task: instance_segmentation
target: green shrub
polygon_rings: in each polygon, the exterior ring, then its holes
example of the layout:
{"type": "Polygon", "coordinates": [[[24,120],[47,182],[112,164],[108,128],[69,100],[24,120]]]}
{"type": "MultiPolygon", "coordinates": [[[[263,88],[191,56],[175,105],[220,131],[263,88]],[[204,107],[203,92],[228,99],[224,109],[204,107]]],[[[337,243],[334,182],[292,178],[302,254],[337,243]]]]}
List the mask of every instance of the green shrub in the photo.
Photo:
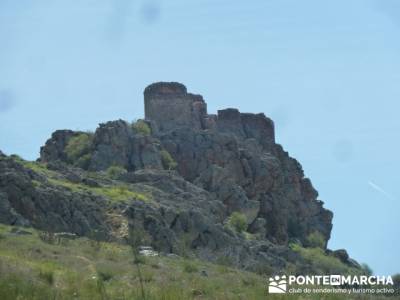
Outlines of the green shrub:
{"type": "Polygon", "coordinates": [[[241,213],[237,212],[233,212],[231,216],[229,217],[228,224],[230,226],[235,230],[240,233],[246,230],[247,228],[247,219],[245,215],[241,213]]]}
{"type": "Polygon", "coordinates": [[[41,270],[39,274],[39,278],[40,278],[50,285],[53,285],[54,281],[54,273],[53,271],[45,270],[41,270]]]}
{"type": "Polygon", "coordinates": [[[177,163],[176,162],[172,157],[169,152],[165,150],[161,150],[160,152],[162,163],[165,169],[172,170],[176,168],[177,167],[177,163]]]}
{"type": "Polygon", "coordinates": [[[104,282],[108,281],[112,279],[114,275],[110,272],[105,270],[100,270],[102,271],[97,271],[98,276],[100,280],[104,282]]]}
{"type": "Polygon", "coordinates": [[[64,150],[67,156],[68,160],[72,163],[77,163],[78,159],[87,154],[90,152],[91,147],[93,139],[93,135],[89,133],[81,133],[70,138],[64,150]]]}
{"type": "Polygon", "coordinates": [[[193,273],[198,272],[198,268],[196,264],[190,261],[185,261],[183,264],[183,270],[187,273],[193,273]]]}
{"type": "Polygon", "coordinates": [[[145,265],[147,262],[146,257],[141,255],[136,255],[134,259],[134,264],[136,265],[140,264],[145,265]]]}
{"type": "Polygon", "coordinates": [[[147,123],[143,120],[139,120],[135,122],[132,125],[133,130],[137,133],[145,135],[151,135],[151,129],[147,123]]]}
{"type": "Polygon", "coordinates": [[[108,168],[107,171],[106,170],[108,176],[113,179],[117,179],[122,175],[128,172],[127,171],[127,170],[121,166],[113,165],[108,168]]]}
{"type": "Polygon", "coordinates": [[[87,153],[87,154],[82,155],[75,163],[76,166],[83,169],[88,169],[92,158],[92,154],[91,153],[87,153]]]}
{"type": "Polygon", "coordinates": [[[297,244],[291,244],[290,246],[292,250],[300,254],[300,255],[308,264],[312,265],[318,274],[337,274],[341,275],[352,274],[354,270],[352,270],[337,258],[326,254],[323,249],[319,248],[304,248],[297,244]]]}
{"type": "Polygon", "coordinates": [[[18,162],[20,162],[20,163],[25,161],[22,157],[16,154],[11,154],[10,157],[11,158],[18,162]]]}
{"type": "MultiPolygon", "coordinates": [[[[243,233],[246,240],[253,240],[255,239],[255,235],[245,231],[243,233]]],[[[247,224],[246,227],[247,229],[247,224]]]]}
{"type": "Polygon", "coordinates": [[[319,232],[317,231],[313,231],[315,232],[310,233],[307,238],[306,245],[309,247],[315,248],[319,248],[324,249],[326,244],[324,236],[319,232]]]}

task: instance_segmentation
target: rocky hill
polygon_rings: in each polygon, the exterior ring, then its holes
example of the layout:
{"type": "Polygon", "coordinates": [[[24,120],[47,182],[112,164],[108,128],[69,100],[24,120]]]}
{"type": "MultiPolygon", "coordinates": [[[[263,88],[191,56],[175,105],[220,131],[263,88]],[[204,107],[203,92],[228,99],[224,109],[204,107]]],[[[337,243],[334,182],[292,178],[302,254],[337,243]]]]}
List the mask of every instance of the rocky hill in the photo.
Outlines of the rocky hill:
{"type": "Polygon", "coordinates": [[[344,266],[336,272],[343,272],[349,269],[361,270],[359,265],[343,250],[333,251],[325,249],[331,233],[333,213],[324,208],[310,180],[305,177],[301,164],[275,143],[274,122],[262,114],[241,113],[236,109],[230,108],[218,111],[217,115],[207,114],[207,104],[200,95],[190,94],[181,83],[162,83],[151,84],[144,90],[145,118],[132,123],[120,120],[100,124],[94,133],[65,130],[56,130],[41,149],[41,155],[37,162],[27,162],[16,156],[7,156],[0,153],[0,222],[10,225],[27,226],[50,232],[68,232],[93,238],[123,243],[130,231],[142,237],[142,243],[150,245],[158,251],[185,256],[193,256],[218,263],[222,262],[253,271],[277,272],[290,269],[296,273],[328,271],[307,260],[306,249],[320,248],[324,256],[335,258],[344,266]]]}

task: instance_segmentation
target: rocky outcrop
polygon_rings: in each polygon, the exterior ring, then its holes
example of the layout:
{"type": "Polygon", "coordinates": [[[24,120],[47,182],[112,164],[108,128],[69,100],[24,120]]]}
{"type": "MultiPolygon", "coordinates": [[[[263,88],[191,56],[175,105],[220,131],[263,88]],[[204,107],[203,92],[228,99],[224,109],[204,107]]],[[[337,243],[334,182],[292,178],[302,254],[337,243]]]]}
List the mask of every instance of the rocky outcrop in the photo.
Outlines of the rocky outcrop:
{"type": "Polygon", "coordinates": [[[89,235],[94,231],[101,231],[106,235],[109,230],[104,221],[104,213],[105,203],[104,199],[90,193],[74,191],[60,185],[51,184],[48,178],[24,166],[13,158],[7,157],[0,157],[0,222],[12,225],[26,226],[30,225],[40,229],[47,230],[54,232],[73,232],[79,235],[89,235]]]}
{"type": "MultiPolygon", "coordinates": [[[[292,238],[305,242],[308,235],[314,231],[320,232],[327,241],[330,237],[332,213],[324,209],[321,201],[317,200],[318,194],[309,179],[305,178],[301,165],[279,146],[275,142],[274,123],[263,114],[241,113],[236,109],[219,110],[217,115],[207,115],[206,105],[202,97],[188,93],[186,87],[177,83],[155,83],[146,88],[144,93],[145,107],[145,118],[153,130],[152,135],[144,135],[135,131],[131,125],[121,120],[101,124],[94,134],[88,169],[95,171],[104,170],[116,164],[130,171],[149,169],[161,170],[165,168],[160,153],[165,149],[177,163],[177,172],[186,180],[209,192],[225,205],[227,215],[235,211],[245,214],[250,228],[261,236],[279,244],[286,244],[292,238]],[[261,223],[266,225],[260,228],[261,223]]],[[[67,162],[65,148],[70,138],[81,133],[69,131],[57,131],[41,150],[41,161],[61,160],[67,162]]]]}
{"type": "Polygon", "coordinates": [[[136,134],[131,125],[124,121],[120,120],[100,124],[94,135],[93,149],[94,149],[90,164],[89,169],[94,170],[104,170],[113,165],[122,166],[128,170],[149,169],[163,169],[160,153],[161,148],[157,140],[150,136],[140,134],[136,134]]]}
{"type": "Polygon", "coordinates": [[[32,225],[38,228],[50,228],[86,236],[94,230],[99,230],[112,237],[123,228],[123,222],[130,224],[131,228],[144,230],[150,238],[152,246],[158,251],[178,253],[188,251],[208,260],[215,260],[219,257],[228,257],[235,265],[253,269],[261,262],[276,269],[282,268],[296,257],[287,246],[291,240],[305,245],[310,234],[319,233],[327,244],[332,227],[332,213],[324,208],[310,180],[305,177],[301,165],[275,142],[274,123],[263,114],[242,113],[232,108],[221,110],[215,115],[207,114],[207,104],[201,96],[188,93],[186,87],[178,83],[155,83],[144,90],[145,110],[145,120],[132,124],[119,120],[101,124],[94,133],[75,132],[68,130],[56,131],[41,149],[40,166],[46,170],[33,170],[17,160],[0,155],[0,221],[9,224],[32,225]],[[246,221],[244,232],[235,232],[229,222],[234,211],[244,216],[246,221]],[[116,186],[124,191],[124,201],[115,202],[108,190],[116,186]],[[117,177],[107,178],[105,171],[114,166],[126,170],[117,177]],[[138,192],[143,193],[147,197],[135,197],[138,192]]]}
{"type": "MultiPolygon", "coordinates": [[[[219,110],[217,116],[209,115],[205,119],[205,125],[203,130],[191,127],[177,127],[158,131],[156,136],[178,163],[178,171],[181,176],[208,191],[225,204],[228,214],[234,211],[243,212],[247,217],[250,225],[257,220],[258,225],[250,228],[259,228],[259,224],[264,223],[266,228],[260,228],[260,232],[263,236],[277,243],[286,244],[292,237],[304,241],[311,232],[318,231],[328,240],[330,238],[332,213],[323,208],[323,203],[317,199],[318,195],[309,179],[305,178],[301,165],[284,151],[280,145],[275,144],[274,123],[263,114],[240,113],[237,109],[231,109],[219,110]]],[[[153,92],[159,85],[152,85],[153,92]]],[[[162,98],[162,91],[158,96],[162,98]]]]}
{"type": "Polygon", "coordinates": [[[67,154],[65,152],[65,148],[72,137],[77,136],[83,132],[77,132],[70,130],[56,130],[52,135],[50,139],[46,141],[46,143],[40,150],[40,157],[43,162],[45,162],[57,160],[61,160],[67,162],[68,160],[67,154]]]}
{"type": "Polygon", "coordinates": [[[53,233],[62,232],[99,239],[110,239],[122,241],[127,234],[125,224],[130,225],[133,231],[144,231],[149,238],[150,246],[163,253],[175,253],[179,255],[194,254],[200,258],[210,261],[218,262],[223,260],[242,268],[256,271],[260,264],[279,269],[284,268],[287,262],[282,255],[288,253],[288,249],[276,245],[265,239],[250,240],[244,235],[235,232],[226,225],[227,213],[224,204],[207,191],[185,180],[175,172],[146,169],[127,173],[120,178],[123,187],[152,195],[148,200],[139,200],[133,197],[119,203],[111,199],[107,193],[99,194],[98,189],[102,191],[118,184],[105,177],[90,177],[91,184],[87,185],[87,180],[93,173],[77,169],[60,162],[52,162],[46,166],[29,163],[13,157],[1,157],[0,162],[0,222],[18,226],[30,226],[53,233]]]}
{"type": "Polygon", "coordinates": [[[216,132],[185,130],[176,130],[171,133],[161,134],[159,138],[164,146],[172,155],[178,163],[178,172],[186,179],[211,192],[221,201],[225,204],[229,212],[240,211],[248,215],[250,223],[258,217],[265,219],[267,236],[276,242],[286,244],[291,237],[305,240],[310,233],[315,230],[320,231],[328,241],[330,235],[332,214],[323,208],[321,201],[317,201],[317,195],[310,182],[304,175],[300,165],[277,145],[270,145],[270,152],[265,152],[263,146],[254,139],[238,139],[236,135],[221,134],[216,132]]]}
{"type": "Polygon", "coordinates": [[[89,149],[90,153],[85,155],[87,158],[84,168],[94,171],[106,170],[111,166],[119,166],[124,168],[129,171],[141,169],[163,169],[160,152],[161,148],[158,140],[149,135],[145,135],[135,132],[133,125],[121,120],[112,121],[99,125],[94,134],[67,130],[56,131],[41,149],[41,154],[40,161],[45,163],[53,161],[61,161],[67,163],[75,163],[68,157],[67,148],[68,144],[71,138],[84,134],[88,134],[93,135],[89,149]]]}

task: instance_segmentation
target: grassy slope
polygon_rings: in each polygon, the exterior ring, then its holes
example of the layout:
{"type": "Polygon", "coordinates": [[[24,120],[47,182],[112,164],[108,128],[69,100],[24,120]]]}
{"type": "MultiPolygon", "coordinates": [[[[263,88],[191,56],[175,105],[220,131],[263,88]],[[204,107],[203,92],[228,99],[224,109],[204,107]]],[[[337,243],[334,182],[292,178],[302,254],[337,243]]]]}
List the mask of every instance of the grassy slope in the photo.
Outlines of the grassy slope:
{"type": "MultiPolygon", "coordinates": [[[[151,193],[140,192],[135,190],[134,185],[130,184],[116,184],[116,182],[111,182],[114,184],[98,187],[91,187],[87,185],[79,183],[75,183],[61,178],[59,173],[55,171],[47,169],[46,164],[37,162],[26,161],[16,156],[13,158],[25,167],[47,178],[48,183],[54,186],[63,187],[75,192],[88,192],[103,196],[111,202],[125,202],[130,199],[134,199],[146,202],[152,201],[151,193]]],[[[86,174],[98,179],[103,179],[105,178],[110,181],[109,177],[95,173],[86,172],[86,174]]],[[[39,187],[42,183],[36,181],[35,184],[39,187]]]]}
{"type": "MultiPolygon", "coordinates": [[[[1,225],[0,256],[0,299],[71,299],[75,298],[80,299],[140,299],[140,288],[136,267],[133,261],[133,256],[129,247],[110,243],[98,243],[84,238],[68,242],[63,245],[53,245],[42,242],[39,238],[37,232],[33,231],[33,235],[16,236],[8,234],[9,228],[1,225]]],[[[141,265],[141,271],[145,282],[144,286],[149,299],[190,299],[197,295],[202,295],[206,298],[229,299],[262,299],[265,293],[263,278],[256,275],[192,260],[188,260],[180,258],[156,257],[145,259],[141,265]],[[208,277],[202,274],[203,270],[207,272],[208,277]]]]}
{"type": "MultiPolygon", "coordinates": [[[[59,245],[44,243],[39,237],[39,233],[29,229],[32,235],[14,235],[9,233],[11,228],[0,224],[0,300],[29,299],[141,299],[140,287],[136,265],[130,248],[122,245],[110,243],[100,243],[84,238],[66,241],[59,245]]],[[[168,300],[193,299],[349,299],[334,295],[321,297],[317,295],[313,297],[299,298],[287,295],[281,296],[271,296],[266,293],[266,279],[258,275],[200,261],[180,258],[158,257],[144,258],[140,266],[146,295],[146,299],[163,299],[168,300]]],[[[367,299],[361,297],[353,299],[367,299]]]]}

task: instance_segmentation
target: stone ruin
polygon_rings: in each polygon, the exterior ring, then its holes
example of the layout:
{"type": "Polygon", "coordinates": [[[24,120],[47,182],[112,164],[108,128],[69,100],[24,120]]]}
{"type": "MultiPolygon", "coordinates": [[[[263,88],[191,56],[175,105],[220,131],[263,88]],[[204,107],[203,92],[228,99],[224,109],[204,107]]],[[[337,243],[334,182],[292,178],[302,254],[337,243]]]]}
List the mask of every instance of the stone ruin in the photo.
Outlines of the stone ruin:
{"type": "Polygon", "coordinates": [[[197,129],[205,129],[205,120],[207,116],[207,108],[202,96],[188,93],[186,87],[179,83],[170,83],[160,82],[152,84],[146,88],[144,92],[145,110],[145,116],[146,120],[154,121],[159,130],[163,131],[173,129],[177,127],[191,127],[197,129]]]}
{"type": "MultiPolygon", "coordinates": [[[[294,241],[306,245],[310,234],[316,232],[322,235],[325,248],[331,232],[333,214],[324,208],[310,180],[306,178],[300,163],[286,152],[281,145],[275,143],[273,122],[263,114],[241,113],[236,109],[231,108],[219,110],[216,115],[207,113],[207,106],[202,96],[188,93],[186,87],[179,83],[160,82],[149,86],[144,90],[145,119],[152,129],[151,134],[141,132],[132,124],[122,120],[111,121],[100,125],[93,134],[68,130],[56,131],[41,150],[41,162],[46,163],[49,169],[57,171],[66,180],[92,187],[100,187],[109,182],[85,175],[87,171],[94,172],[107,171],[113,165],[125,169],[116,179],[126,184],[133,184],[144,191],[150,190],[155,202],[137,201],[129,202],[129,206],[115,204],[115,210],[133,221],[143,225],[154,242],[154,249],[170,253],[190,236],[191,250],[206,259],[214,259],[207,254],[219,248],[218,255],[229,256],[235,260],[237,265],[255,266],[261,262],[271,264],[278,269],[282,267],[282,254],[275,258],[270,246],[279,245],[276,251],[294,241]],[[256,240],[248,239],[243,235],[232,235],[225,227],[234,211],[244,215],[247,223],[247,230],[256,240]],[[86,134],[90,141],[78,155],[71,157],[66,149],[72,139],[86,134]]],[[[0,175],[0,201],[5,190],[6,196],[5,201],[13,204],[21,218],[11,210],[6,215],[9,221],[18,218],[19,222],[31,222],[40,228],[51,228],[60,232],[72,232],[82,236],[93,229],[106,232],[109,225],[95,207],[109,211],[102,196],[77,193],[71,198],[71,192],[60,189],[41,176],[31,177],[41,182],[46,188],[37,188],[31,196],[34,186],[24,179],[31,175],[11,160],[7,163],[0,152],[0,168],[7,177],[10,168],[19,175],[4,180],[2,187],[0,175]],[[24,199],[24,206],[31,207],[32,203],[39,202],[33,214],[21,208],[20,199],[24,199]],[[67,205],[60,208],[49,205],[54,197],[67,205]],[[10,186],[15,187],[15,191],[8,193],[10,186]]]]}
{"type": "Polygon", "coordinates": [[[254,138],[260,141],[270,142],[275,143],[274,123],[262,113],[258,114],[248,113],[240,113],[237,109],[231,108],[218,111],[217,115],[207,114],[207,105],[202,96],[194,94],[188,93],[186,88],[183,84],[174,82],[160,82],[149,85],[144,92],[145,119],[150,122],[160,132],[172,130],[181,127],[188,127],[200,130],[211,130],[215,129],[221,132],[232,133],[241,138],[254,138]]]}

